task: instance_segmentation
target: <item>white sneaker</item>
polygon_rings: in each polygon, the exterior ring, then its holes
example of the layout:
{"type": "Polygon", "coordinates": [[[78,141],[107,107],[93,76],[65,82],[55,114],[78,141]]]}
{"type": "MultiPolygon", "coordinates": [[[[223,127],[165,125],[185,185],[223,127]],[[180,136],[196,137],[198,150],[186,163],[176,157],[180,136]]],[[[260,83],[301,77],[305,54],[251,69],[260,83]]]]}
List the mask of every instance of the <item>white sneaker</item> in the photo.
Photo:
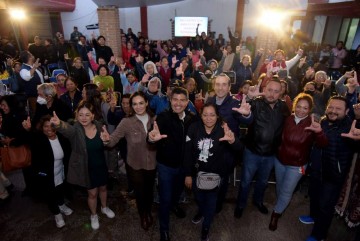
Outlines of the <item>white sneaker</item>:
{"type": "Polygon", "coordinates": [[[65,223],[62,215],[61,213],[56,215],[55,214],[55,218],[56,226],[59,228],[61,228],[65,226],[65,223]]]}
{"type": "Polygon", "coordinates": [[[64,204],[60,206],[59,205],[60,212],[67,216],[71,215],[73,212],[73,210],[64,204]]]}
{"type": "Polygon", "coordinates": [[[95,215],[91,215],[90,220],[91,218],[91,226],[93,230],[95,230],[99,229],[99,223],[98,216],[96,213],[95,215]]]}
{"type": "Polygon", "coordinates": [[[109,208],[108,207],[102,208],[101,206],[101,212],[107,216],[109,218],[113,218],[115,217],[115,213],[109,208]]]}

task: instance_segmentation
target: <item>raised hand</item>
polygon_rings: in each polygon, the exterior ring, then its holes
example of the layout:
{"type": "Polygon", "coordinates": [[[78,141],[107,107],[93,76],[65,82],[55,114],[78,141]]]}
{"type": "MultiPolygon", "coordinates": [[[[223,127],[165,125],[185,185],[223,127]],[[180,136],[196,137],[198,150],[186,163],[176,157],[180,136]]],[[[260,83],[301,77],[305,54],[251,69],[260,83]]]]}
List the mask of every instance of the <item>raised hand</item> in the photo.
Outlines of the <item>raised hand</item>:
{"type": "Polygon", "coordinates": [[[107,130],[105,125],[103,125],[102,130],[101,134],[100,132],[100,137],[103,142],[109,142],[110,140],[110,136],[107,130]]]}
{"type": "Polygon", "coordinates": [[[141,83],[145,83],[144,84],[148,82],[149,80],[150,75],[147,73],[143,76],[143,77],[141,81],[141,83]]]}
{"type": "Polygon", "coordinates": [[[56,116],[56,112],[54,110],[53,113],[53,117],[51,117],[50,122],[52,124],[56,127],[60,126],[60,122],[61,122],[57,115],[56,116]]]}
{"type": "Polygon", "coordinates": [[[321,124],[315,121],[315,115],[312,114],[311,117],[311,125],[309,127],[305,127],[304,130],[307,130],[312,131],[316,133],[320,133],[322,131],[321,124]]]}
{"type": "Polygon", "coordinates": [[[265,51],[263,48],[261,48],[257,50],[257,55],[263,55],[265,51]]]}
{"type": "Polygon", "coordinates": [[[323,83],[324,87],[326,88],[330,88],[332,81],[331,82],[330,78],[327,78],[323,83]]]}
{"type": "Polygon", "coordinates": [[[306,62],[306,60],[307,56],[306,56],[302,58],[301,58],[299,62],[299,67],[302,67],[306,62]]]}
{"type": "Polygon", "coordinates": [[[228,53],[226,49],[225,48],[222,50],[223,56],[227,56],[228,53]]]}
{"type": "Polygon", "coordinates": [[[177,63],[178,61],[175,55],[173,58],[172,56],[172,63],[173,65],[177,63]]]}
{"type": "Polygon", "coordinates": [[[302,56],[304,51],[299,47],[298,51],[297,52],[298,55],[301,56],[302,56]]]}
{"type": "Polygon", "coordinates": [[[31,121],[29,116],[28,115],[27,119],[22,122],[22,125],[25,130],[28,131],[31,129],[31,121]]]}
{"type": "Polygon", "coordinates": [[[227,141],[230,143],[228,144],[233,144],[235,141],[235,136],[234,134],[230,129],[226,123],[223,124],[224,133],[224,137],[220,138],[219,141],[227,141]]]}
{"type": "Polygon", "coordinates": [[[240,107],[236,108],[232,108],[232,110],[233,110],[245,116],[246,116],[250,115],[251,111],[251,106],[250,104],[246,102],[246,95],[244,95],[242,99],[242,101],[240,105],[240,107]]]}
{"type": "Polygon", "coordinates": [[[251,100],[252,99],[258,96],[264,95],[261,91],[260,93],[260,88],[262,81],[261,79],[258,84],[254,86],[251,86],[249,87],[248,96],[251,100]]]}
{"type": "Polygon", "coordinates": [[[13,59],[11,58],[6,58],[6,65],[8,66],[12,66],[13,62],[13,59]]]}
{"type": "Polygon", "coordinates": [[[181,63],[180,65],[177,69],[176,67],[176,76],[182,75],[183,73],[183,67],[181,63]]]}
{"type": "Polygon", "coordinates": [[[33,66],[33,67],[37,68],[42,65],[41,64],[40,62],[39,64],[40,59],[38,58],[37,58],[33,66]]]}
{"type": "Polygon", "coordinates": [[[355,119],[352,123],[351,129],[350,129],[349,133],[342,133],[341,136],[344,137],[350,138],[356,140],[360,140],[360,129],[356,128],[356,121],[355,119]]]}
{"type": "Polygon", "coordinates": [[[126,64],[120,64],[121,71],[124,71],[126,67],[126,64]]]}
{"type": "Polygon", "coordinates": [[[187,52],[187,56],[191,59],[193,55],[193,54],[190,50],[187,52]]]}
{"type": "Polygon", "coordinates": [[[346,71],[348,72],[344,72],[346,73],[344,74],[346,78],[352,78],[354,73],[354,71],[346,71]]]}
{"type": "Polygon", "coordinates": [[[199,61],[195,63],[195,66],[197,70],[201,65],[202,67],[201,61],[200,59],[199,61]]]}
{"type": "Polygon", "coordinates": [[[153,142],[159,141],[160,140],[164,138],[167,138],[167,135],[162,135],[160,132],[157,124],[155,120],[154,123],[153,130],[149,132],[149,140],[153,142]]]}

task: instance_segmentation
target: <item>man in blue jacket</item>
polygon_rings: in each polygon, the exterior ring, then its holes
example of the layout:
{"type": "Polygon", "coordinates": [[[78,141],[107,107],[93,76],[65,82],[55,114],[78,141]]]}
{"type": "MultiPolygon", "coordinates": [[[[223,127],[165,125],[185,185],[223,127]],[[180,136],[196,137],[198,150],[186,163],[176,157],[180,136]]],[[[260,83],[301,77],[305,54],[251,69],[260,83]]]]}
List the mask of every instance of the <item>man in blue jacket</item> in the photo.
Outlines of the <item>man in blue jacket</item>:
{"type": "MultiPolygon", "coordinates": [[[[215,78],[214,85],[215,96],[209,98],[207,102],[210,103],[216,104],[221,117],[227,124],[236,137],[240,137],[240,131],[239,126],[243,124],[250,124],[252,121],[251,106],[245,101],[245,97],[241,103],[237,100],[231,96],[230,90],[231,86],[230,79],[227,75],[222,73],[215,78]]],[[[218,195],[217,208],[217,212],[221,211],[223,202],[224,202],[228,187],[228,182],[224,182],[219,191],[218,195]]],[[[239,153],[235,152],[233,153],[228,153],[227,164],[227,174],[224,178],[224,180],[228,180],[229,174],[234,170],[235,160],[236,156],[239,156],[239,153]]],[[[198,214],[194,217],[193,223],[197,223],[196,219],[201,219],[202,215],[198,214]]]]}

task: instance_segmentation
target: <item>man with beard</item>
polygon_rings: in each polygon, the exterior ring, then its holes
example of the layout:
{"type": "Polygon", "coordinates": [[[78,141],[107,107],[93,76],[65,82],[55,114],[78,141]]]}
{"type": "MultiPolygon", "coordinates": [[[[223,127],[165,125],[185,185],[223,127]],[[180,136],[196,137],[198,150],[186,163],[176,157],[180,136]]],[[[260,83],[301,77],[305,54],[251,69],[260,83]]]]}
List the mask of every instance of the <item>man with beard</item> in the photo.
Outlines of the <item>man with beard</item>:
{"type": "Polygon", "coordinates": [[[250,102],[251,106],[251,112],[253,116],[253,121],[249,127],[245,142],[246,147],[243,154],[243,162],[241,178],[241,182],[239,189],[236,206],[234,213],[234,218],[240,218],[246,205],[251,182],[256,172],[258,173],[253,198],[253,203],[263,215],[268,213],[268,209],[263,203],[264,194],[270,174],[274,164],[275,154],[280,144],[283,125],[285,118],[291,114],[285,102],[280,99],[281,89],[280,81],[277,77],[273,77],[266,85],[263,93],[259,93],[259,87],[261,83],[256,87],[256,90],[249,90],[249,98],[253,95],[261,95],[250,102]]]}
{"type": "Polygon", "coordinates": [[[342,137],[342,133],[349,133],[352,124],[352,120],[347,114],[349,110],[348,104],[345,98],[340,96],[332,96],[329,101],[326,108],[325,115],[321,121],[321,126],[326,135],[329,145],[321,149],[314,147],[311,156],[309,196],[310,194],[310,216],[300,216],[300,221],[306,224],[310,224],[315,223],[311,235],[306,241],[326,240],[328,230],[331,224],[332,219],[337,201],[341,190],[348,173],[354,153],[355,147],[354,141],[349,138],[342,137]]]}

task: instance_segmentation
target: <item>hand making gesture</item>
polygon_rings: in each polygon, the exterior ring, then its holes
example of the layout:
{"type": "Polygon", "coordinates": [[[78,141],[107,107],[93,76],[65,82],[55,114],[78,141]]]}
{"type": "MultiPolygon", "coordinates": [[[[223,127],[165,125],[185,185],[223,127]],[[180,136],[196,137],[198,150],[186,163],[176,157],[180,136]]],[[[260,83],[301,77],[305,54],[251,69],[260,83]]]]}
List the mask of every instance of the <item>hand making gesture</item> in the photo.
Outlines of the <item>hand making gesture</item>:
{"type": "Polygon", "coordinates": [[[149,132],[149,140],[153,142],[159,141],[160,140],[164,138],[167,138],[167,135],[162,135],[160,132],[157,124],[155,120],[154,123],[153,130],[149,132]]]}
{"type": "Polygon", "coordinates": [[[105,124],[102,128],[102,132],[100,133],[100,137],[103,142],[105,143],[110,141],[110,136],[107,130],[105,124]]]}
{"type": "Polygon", "coordinates": [[[51,117],[50,122],[52,124],[56,127],[60,126],[60,122],[61,122],[57,115],[56,116],[56,112],[54,110],[53,113],[53,117],[51,117]]]}
{"type": "Polygon", "coordinates": [[[233,110],[245,116],[246,116],[250,115],[251,111],[251,107],[249,103],[246,102],[246,95],[244,95],[242,99],[242,101],[240,105],[240,107],[236,108],[232,108],[232,110],[233,110]]]}
{"type": "Polygon", "coordinates": [[[31,127],[31,121],[29,116],[28,115],[27,119],[22,122],[22,124],[23,128],[27,131],[30,131],[31,127]]]}
{"type": "Polygon", "coordinates": [[[260,88],[262,81],[261,79],[258,84],[254,86],[250,86],[249,88],[248,95],[250,99],[252,99],[258,96],[264,95],[261,91],[260,93],[260,88]]]}
{"type": "Polygon", "coordinates": [[[224,133],[224,137],[220,138],[219,141],[228,141],[229,144],[233,144],[235,141],[235,136],[234,134],[230,129],[226,123],[223,124],[224,133]]]}
{"type": "Polygon", "coordinates": [[[350,129],[349,133],[342,133],[341,136],[344,137],[350,138],[356,140],[360,140],[360,129],[356,128],[356,121],[355,119],[352,123],[351,129],[350,129]]]}
{"type": "Polygon", "coordinates": [[[311,115],[311,124],[310,126],[305,128],[305,130],[309,130],[314,132],[315,133],[320,133],[322,131],[321,124],[315,121],[315,119],[314,115],[311,115]]]}

